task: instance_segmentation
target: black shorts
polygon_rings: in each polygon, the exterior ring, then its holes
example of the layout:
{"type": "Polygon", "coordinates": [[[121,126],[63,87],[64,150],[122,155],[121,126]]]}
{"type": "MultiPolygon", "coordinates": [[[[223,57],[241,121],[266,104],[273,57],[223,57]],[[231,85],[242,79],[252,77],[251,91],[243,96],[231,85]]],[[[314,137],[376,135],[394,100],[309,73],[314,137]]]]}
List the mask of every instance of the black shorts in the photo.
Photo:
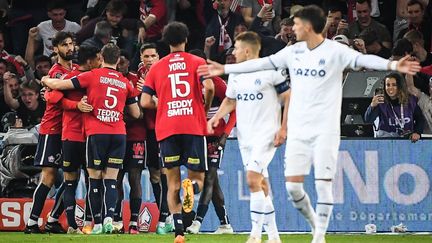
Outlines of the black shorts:
{"type": "Polygon", "coordinates": [[[195,171],[206,171],[208,168],[207,162],[206,139],[204,136],[191,135],[183,134],[174,135],[164,139],[165,140],[160,141],[160,146],[161,162],[164,168],[169,168],[176,167],[181,165],[185,165],[189,169],[195,171]]]}
{"type": "Polygon", "coordinates": [[[126,150],[124,159],[123,164],[123,169],[127,171],[129,171],[129,169],[135,168],[139,168],[142,170],[145,168],[146,164],[146,142],[144,141],[139,142],[127,141],[126,144],[126,150]]]}
{"type": "Polygon", "coordinates": [[[98,134],[94,135],[90,135],[87,139],[86,145],[87,161],[87,168],[90,168],[98,170],[103,170],[108,167],[121,169],[126,148],[126,135],[116,134],[98,134]]]}
{"type": "Polygon", "coordinates": [[[159,154],[159,148],[158,143],[156,139],[155,132],[155,130],[147,130],[147,137],[146,141],[147,157],[146,166],[149,167],[156,169],[160,169],[161,167],[161,162],[159,154]]]}
{"type": "Polygon", "coordinates": [[[50,167],[60,168],[62,160],[62,151],[61,134],[54,134],[50,135],[40,134],[38,140],[38,141],[34,163],[35,166],[50,167]]]}
{"type": "Polygon", "coordinates": [[[223,154],[223,150],[219,150],[218,147],[218,143],[220,138],[215,136],[208,136],[210,137],[206,137],[207,145],[207,153],[208,165],[212,167],[220,168],[220,166],[223,154]]]}
{"type": "Polygon", "coordinates": [[[62,167],[64,172],[75,172],[82,167],[86,165],[86,147],[85,142],[83,142],[64,140],[66,141],[62,141],[63,151],[63,165],[62,167]]]}

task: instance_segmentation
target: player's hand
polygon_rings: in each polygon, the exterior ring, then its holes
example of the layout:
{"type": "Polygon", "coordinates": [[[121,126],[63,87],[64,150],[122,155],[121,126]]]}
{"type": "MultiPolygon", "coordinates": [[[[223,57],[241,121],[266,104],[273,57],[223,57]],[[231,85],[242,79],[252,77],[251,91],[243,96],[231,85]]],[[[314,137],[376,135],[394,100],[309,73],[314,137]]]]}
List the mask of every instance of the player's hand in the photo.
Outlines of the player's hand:
{"type": "Polygon", "coordinates": [[[46,87],[45,81],[49,79],[50,78],[47,74],[46,76],[43,76],[40,81],[40,83],[41,85],[46,87]]]}
{"type": "Polygon", "coordinates": [[[274,146],[277,147],[278,147],[284,143],[285,143],[285,142],[287,138],[287,129],[282,127],[281,127],[276,134],[274,140],[274,146]]]}
{"type": "Polygon", "coordinates": [[[205,40],[205,47],[209,48],[215,44],[216,40],[214,36],[209,36],[211,37],[207,37],[205,40]]]}
{"type": "Polygon", "coordinates": [[[421,68],[420,63],[416,60],[411,60],[411,56],[410,55],[406,55],[406,56],[400,59],[397,63],[397,71],[403,73],[414,75],[418,72],[419,72],[421,68]]]}
{"type": "Polygon", "coordinates": [[[29,29],[28,37],[32,39],[35,39],[37,36],[39,32],[39,31],[38,27],[33,27],[29,29]]]}
{"type": "Polygon", "coordinates": [[[87,103],[87,96],[83,96],[81,100],[78,102],[77,107],[80,111],[84,113],[90,112],[94,109],[93,108],[90,104],[87,103]]]}
{"type": "Polygon", "coordinates": [[[138,91],[142,92],[145,81],[143,78],[140,78],[137,83],[136,87],[138,91]]]}
{"type": "Polygon", "coordinates": [[[227,139],[229,135],[225,133],[223,133],[218,142],[218,144],[217,149],[221,151],[222,150],[224,149],[226,142],[227,139]]]}
{"type": "Polygon", "coordinates": [[[414,143],[418,141],[421,137],[418,133],[413,133],[412,135],[411,133],[410,139],[412,143],[414,143]]]}
{"type": "Polygon", "coordinates": [[[215,117],[212,117],[207,123],[207,132],[210,134],[214,134],[214,127],[217,127],[219,123],[219,119],[215,119],[215,117]]]}
{"type": "Polygon", "coordinates": [[[384,103],[384,95],[375,95],[372,100],[371,105],[371,107],[376,107],[380,104],[384,103]]]}
{"type": "Polygon", "coordinates": [[[199,75],[204,77],[205,78],[209,78],[222,75],[223,73],[224,75],[224,65],[218,63],[207,59],[207,65],[202,65],[198,67],[198,73],[199,75]]]}

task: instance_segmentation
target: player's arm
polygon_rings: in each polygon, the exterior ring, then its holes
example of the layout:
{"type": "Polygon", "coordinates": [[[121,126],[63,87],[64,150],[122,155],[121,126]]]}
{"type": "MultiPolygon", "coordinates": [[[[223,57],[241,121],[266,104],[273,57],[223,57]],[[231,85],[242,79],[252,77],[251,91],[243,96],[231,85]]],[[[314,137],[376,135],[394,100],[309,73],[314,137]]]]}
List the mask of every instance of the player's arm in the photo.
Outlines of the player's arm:
{"type": "Polygon", "coordinates": [[[147,109],[157,109],[157,100],[152,97],[154,96],[144,91],[144,89],[143,88],[143,92],[140,99],[140,104],[142,108],[147,109]]]}
{"type": "Polygon", "coordinates": [[[212,79],[206,79],[202,82],[204,89],[204,94],[205,110],[206,114],[208,112],[211,106],[215,92],[215,87],[213,82],[212,79]]]}
{"type": "Polygon", "coordinates": [[[70,79],[65,79],[49,78],[49,76],[45,76],[41,79],[41,83],[42,85],[55,90],[65,90],[77,88],[81,88],[80,87],[78,80],[76,78],[70,79]]]}
{"type": "Polygon", "coordinates": [[[288,82],[284,82],[279,84],[275,86],[277,92],[283,104],[283,108],[281,126],[275,137],[274,142],[274,146],[277,147],[281,145],[286,141],[287,135],[287,127],[288,115],[289,103],[291,94],[291,90],[289,87],[288,82]]]}
{"type": "Polygon", "coordinates": [[[127,106],[128,110],[127,108],[128,114],[129,116],[135,119],[142,119],[143,117],[143,113],[141,111],[140,107],[139,107],[137,102],[133,102],[135,103],[129,104],[127,106]]]}
{"type": "Polygon", "coordinates": [[[221,119],[234,110],[235,110],[236,104],[236,99],[226,97],[223,101],[221,105],[216,113],[207,123],[207,129],[209,134],[213,134],[214,133],[214,129],[213,128],[218,126],[219,122],[220,118],[221,119]]]}

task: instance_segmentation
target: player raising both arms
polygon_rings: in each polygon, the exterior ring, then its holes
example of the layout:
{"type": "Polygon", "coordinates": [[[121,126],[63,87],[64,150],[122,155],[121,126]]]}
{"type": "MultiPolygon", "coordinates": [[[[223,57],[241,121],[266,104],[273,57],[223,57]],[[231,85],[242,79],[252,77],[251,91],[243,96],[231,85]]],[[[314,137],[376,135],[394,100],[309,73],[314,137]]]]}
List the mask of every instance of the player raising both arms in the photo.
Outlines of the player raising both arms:
{"type": "Polygon", "coordinates": [[[285,166],[286,188],[294,205],[304,216],[311,226],[314,233],[312,243],[325,243],[325,237],[333,207],[332,180],[336,171],[336,164],[340,138],[340,120],[342,96],[342,73],[346,67],[357,68],[362,67],[379,70],[396,70],[400,72],[413,74],[421,69],[418,62],[410,61],[408,56],[398,61],[391,61],[372,55],[364,55],[344,45],[324,38],[321,34],[325,24],[326,18],[321,8],[311,5],[297,12],[294,16],[294,30],[298,43],[283,49],[274,55],[237,64],[223,65],[213,62],[209,65],[200,67],[200,74],[215,76],[225,73],[243,73],[280,68],[289,68],[291,83],[291,95],[288,116],[288,136],[285,155],[285,166]],[[315,184],[317,195],[317,204],[314,212],[307,194],[303,189],[304,177],[309,174],[312,163],[315,168],[315,184]]]}
{"type": "Polygon", "coordinates": [[[205,60],[191,54],[184,52],[188,34],[187,26],[179,22],[172,22],[163,29],[163,40],[169,44],[171,53],[152,66],[146,77],[145,84],[141,98],[141,105],[145,108],[157,108],[156,123],[156,137],[160,144],[160,149],[162,164],[167,169],[168,191],[168,203],[170,211],[174,218],[176,242],[185,242],[183,229],[182,208],[179,196],[181,180],[180,171],[180,166],[185,165],[188,169],[188,178],[182,182],[184,196],[183,203],[183,210],[187,213],[191,212],[193,208],[194,194],[199,193],[203,187],[204,173],[207,169],[205,136],[206,132],[206,112],[210,107],[214,92],[214,86],[211,79],[204,79],[196,73],[198,66],[205,64],[205,60]],[[158,103],[153,99],[153,95],[157,96],[158,103]],[[203,98],[203,88],[204,90],[204,101],[203,98]]]}
{"type": "Polygon", "coordinates": [[[90,201],[94,223],[92,234],[111,233],[113,229],[113,215],[117,197],[116,182],[118,171],[122,166],[126,145],[126,133],[125,124],[123,120],[123,112],[126,104],[130,115],[133,118],[143,117],[136,102],[133,89],[129,82],[120,72],[115,70],[120,58],[120,50],[115,44],[108,44],[103,47],[101,52],[103,59],[102,68],[94,69],[88,72],[83,73],[71,79],[60,80],[43,77],[42,83],[52,89],[60,89],[60,90],[85,88],[88,99],[88,103],[93,107],[93,111],[84,115],[85,133],[87,137],[86,143],[87,169],[89,173],[90,181],[89,193],[90,201]],[[102,201],[104,204],[104,213],[101,212],[102,206],[102,201]],[[101,193],[104,189],[103,200],[101,193]],[[102,228],[102,216],[104,219],[102,228]]]}

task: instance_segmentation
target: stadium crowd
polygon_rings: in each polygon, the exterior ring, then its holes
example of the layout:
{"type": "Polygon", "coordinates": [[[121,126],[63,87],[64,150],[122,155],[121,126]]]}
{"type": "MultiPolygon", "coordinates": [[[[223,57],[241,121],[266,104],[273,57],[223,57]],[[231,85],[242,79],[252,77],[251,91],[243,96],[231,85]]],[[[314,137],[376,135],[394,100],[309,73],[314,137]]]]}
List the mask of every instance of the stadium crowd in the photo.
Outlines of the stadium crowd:
{"type": "MultiPolygon", "coordinates": [[[[0,0],[0,89],[0,105],[1,129],[5,132],[10,128],[28,128],[41,124],[38,151],[42,156],[37,158],[43,167],[40,185],[35,192],[32,211],[25,233],[42,233],[37,223],[47,195],[54,182],[58,168],[63,168],[65,181],[60,187],[45,230],[54,233],[67,233],[58,222],[59,216],[65,209],[69,226],[68,233],[81,233],[124,232],[126,227],[131,234],[138,234],[137,220],[141,199],[140,177],[143,169],[148,167],[153,190],[160,212],[157,233],[164,234],[174,230],[178,236],[183,234],[178,229],[179,213],[168,209],[170,203],[180,191],[180,185],[171,181],[163,164],[176,156],[166,157],[160,162],[157,141],[164,139],[155,134],[156,112],[151,109],[158,101],[146,98],[159,92],[157,87],[151,85],[158,80],[157,74],[150,73],[151,84],[145,81],[151,67],[164,57],[188,50],[196,56],[228,64],[237,62],[233,53],[236,37],[247,31],[256,32],[261,40],[260,57],[269,56],[297,42],[293,29],[295,13],[311,3],[325,10],[327,17],[322,36],[337,41],[364,54],[373,54],[391,60],[399,60],[407,55],[421,64],[422,70],[414,76],[395,73],[386,76],[382,83],[383,90],[375,94],[365,115],[365,120],[371,122],[380,117],[377,137],[396,137],[407,136],[414,142],[420,139],[422,133],[432,131],[432,106],[430,97],[432,93],[432,0],[403,0],[393,1],[371,0],[182,0],[64,0],[0,0]],[[72,160],[85,164],[86,158],[73,153],[77,148],[81,151],[92,150],[93,155],[106,153],[110,161],[104,173],[100,173],[99,163],[106,158],[93,158],[94,163],[86,176],[89,190],[86,205],[98,203],[100,207],[86,207],[86,225],[81,231],[74,221],[75,193],[79,166],[70,168],[72,160]],[[88,81],[112,72],[125,82],[119,83],[114,79],[103,79],[115,87],[102,92],[107,107],[122,103],[115,114],[99,108],[98,120],[116,123],[103,130],[98,122],[90,128],[85,124],[86,139],[81,124],[75,120],[77,116],[94,114],[96,93],[102,91],[88,81]],[[130,185],[131,225],[122,225],[122,179],[127,171],[130,185]],[[127,134],[124,143],[126,154],[119,153],[104,143],[109,140],[114,145],[122,132],[127,134]],[[187,40],[176,40],[172,34],[186,35],[187,40]],[[112,94],[119,89],[126,90],[121,98],[112,94]],[[185,33],[181,28],[172,23],[183,22],[187,28],[185,33]],[[73,88],[87,89],[87,91],[59,91],[73,88]],[[163,30],[172,25],[171,36],[163,30]],[[45,157],[45,149],[54,155],[45,157]],[[63,150],[63,160],[56,157],[63,150]],[[126,123],[125,131],[119,128],[124,125],[123,118],[126,123]],[[113,134],[109,139],[100,135],[113,134]]],[[[215,135],[208,135],[206,149],[210,168],[204,175],[194,175],[194,168],[189,168],[196,179],[182,183],[189,199],[201,191],[197,214],[188,232],[197,234],[211,200],[221,223],[217,233],[233,233],[224,204],[223,194],[217,180],[217,173],[226,139],[235,123],[235,115],[231,113],[230,120],[223,124],[215,135]]],[[[227,76],[207,82],[201,79],[204,92],[194,86],[204,97],[203,104],[208,120],[214,115],[225,97],[227,76]]],[[[202,141],[187,140],[186,144],[201,146],[202,141]]],[[[193,206],[183,203],[183,209],[187,214],[193,206]]],[[[183,95],[180,89],[171,91],[179,96],[183,95]]],[[[178,76],[170,81],[182,84],[178,76]]],[[[185,112],[187,107],[172,112],[185,112]]],[[[172,103],[171,107],[184,105],[172,103]]],[[[201,137],[207,134],[197,131],[201,137]]]]}

